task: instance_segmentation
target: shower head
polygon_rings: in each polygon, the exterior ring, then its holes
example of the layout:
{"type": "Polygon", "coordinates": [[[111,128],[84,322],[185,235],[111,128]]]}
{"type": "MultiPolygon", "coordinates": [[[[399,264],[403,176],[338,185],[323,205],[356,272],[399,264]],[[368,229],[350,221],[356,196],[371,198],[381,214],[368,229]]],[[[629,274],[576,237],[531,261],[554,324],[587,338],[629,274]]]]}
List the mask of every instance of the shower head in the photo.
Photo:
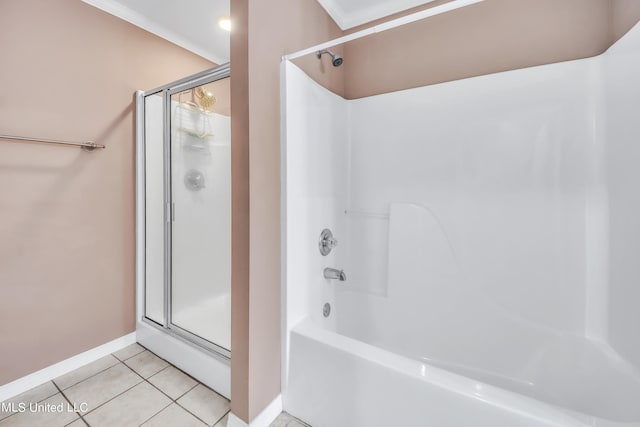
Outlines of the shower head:
{"type": "Polygon", "coordinates": [[[332,50],[324,49],[326,50],[321,50],[316,52],[317,59],[321,59],[322,55],[326,53],[327,54],[329,54],[332,58],[332,64],[334,67],[338,67],[342,65],[344,59],[340,56],[331,51],[332,50]]]}

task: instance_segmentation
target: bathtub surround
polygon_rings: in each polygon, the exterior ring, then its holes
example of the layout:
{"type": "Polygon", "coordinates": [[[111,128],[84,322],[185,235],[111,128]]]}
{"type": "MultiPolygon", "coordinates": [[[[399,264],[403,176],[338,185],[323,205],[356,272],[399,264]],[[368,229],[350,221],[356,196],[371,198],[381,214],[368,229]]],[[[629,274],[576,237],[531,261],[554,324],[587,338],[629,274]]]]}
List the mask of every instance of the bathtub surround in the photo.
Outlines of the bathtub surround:
{"type": "Polygon", "coordinates": [[[640,93],[633,82],[640,71],[640,25],[599,57],[507,72],[347,101],[323,88],[291,63],[283,63],[285,203],[285,356],[283,394],[284,408],[313,425],[422,426],[427,419],[441,427],[475,424],[502,426],[640,426],[640,346],[635,338],[640,319],[633,302],[638,300],[637,234],[640,202],[633,194],[640,154],[633,143],[639,136],[640,93]],[[326,258],[319,253],[316,243],[322,229],[329,227],[340,243],[326,258]],[[324,267],[344,269],[347,282],[328,281],[321,276],[324,267]],[[322,306],[330,302],[332,315],[324,318],[322,306]]]}
{"type": "MultiPolygon", "coordinates": [[[[280,143],[278,90],[279,64],[275,58],[344,35],[314,0],[265,2],[242,0],[231,2],[234,29],[231,36],[233,69],[232,98],[233,251],[232,256],[232,346],[234,350],[234,368],[232,374],[233,396],[246,396],[233,400],[233,412],[246,422],[253,418],[276,397],[280,389],[277,374],[279,356],[274,344],[280,341],[279,285],[280,211],[278,204],[281,167],[279,152],[280,143]],[[250,359],[249,349],[256,359],[250,359]]],[[[537,11],[534,16],[555,14],[559,7],[565,19],[563,37],[573,40],[572,30],[583,35],[588,22],[594,23],[595,34],[610,40],[603,27],[609,19],[608,8],[600,8],[597,1],[523,1],[516,17],[512,8],[500,9],[501,1],[487,0],[486,4],[491,10],[491,19],[504,20],[526,17],[533,10],[537,11]],[[590,17],[577,21],[570,19],[575,14],[590,17]]],[[[578,44],[545,38],[543,27],[529,23],[523,32],[520,27],[511,29],[495,40],[493,55],[499,67],[493,71],[503,71],[533,64],[514,61],[514,51],[526,54],[535,45],[540,49],[538,59],[543,63],[576,58],[583,55],[582,42],[578,44]],[[538,46],[539,39],[547,41],[538,46]]],[[[340,68],[334,68],[310,55],[294,61],[312,78],[338,95],[344,95],[349,59],[345,51],[346,46],[336,46],[335,51],[346,60],[340,68]]],[[[422,64],[421,76],[428,79],[432,76],[434,61],[422,61],[429,56],[429,52],[407,50],[411,45],[393,45],[397,56],[422,64]]],[[[461,26],[452,29],[456,36],[454,40],[435,35],[441,47],[460,39],[473,45],[475,34],[469,32],[471,27],[461,26]]],[[[627,7],[614,10],[630,27],[637,18],[634,0],[610,0],[627,7]]],[[[462,68],[454,61],[443,68],[441,76],[447,81],[460,78],[462,68]]],[[[366,90],[369,94],[383,92],[385,88],[365,75],[366,90]]],[[[379,67],[394,67],[394,62],[384,63],[379,59],[366,62],[372,73],[379,67]]],[[[390,71],[384,83],[390,82],[391,90],[397,90],[396,81],[407,88],[405,78],[395,79],[390,71]]],[[[592,54],[600,53],[608,46],[607,42],[589,37],[589,42],[597,45],[592,54]]],[[[414,35],[418,41],[427,36],[419,32],[414,35]]],[[[396,73],[405,70],[395,62],[396,73]]],[[[445,1],[433,1],[429,6],[437,6],[445,1]]],[[[616,28],[617,38],[624,32],[616,28]]],[[[457,53],[452,59],[461,58],[457,53]]],[[[466,61],[465,66],[474,67],[466,61]]]]}
{"type": "Polygon", "coordinates": [[[0,47],[4,60],[0,72],[4,86],[0,110],[1,133],[65,140],[91,140],[105,145],[107,149],[87,153],[68,147],[0,142],[0,174],[3,221],[0,231],[2,250],[0,280],[3,296],[0,306],[0,349],[0,384],[5,384],[125,335],[134,331],[134,172],[133,93],[137,88],[154,86],[212,67],[211,63],[164,40],[79,1],[10,0],[2,2],[0,17],[0,47]]]}
{"type": "Polygon", "coordinates": [[[640,109],[640,91],[636,82],[640,68],[638,57],[638,25],[606,54],[610,56],[605,65],[604,107],[606,111],[606,124],[604,138],[606,145],[600,155],[607,193],[605,200],[609,223],[608,236],[609,262],[605,277],[607,286],[608,308],[604,314],[606,323],[606,336],[610,344],[625,358],[640,366],[640,346],[637,339],[638,326],[640,322],[640,311],[636,302],[640,300],[640,264],[636,258],[640,250],[640,228],[637,221],[640,216],[640,194],[634,189],[638,180],[637,173],[640,162],[640,147],[637,143],[640,133],[640,123],[637,119],[640,109]]]}

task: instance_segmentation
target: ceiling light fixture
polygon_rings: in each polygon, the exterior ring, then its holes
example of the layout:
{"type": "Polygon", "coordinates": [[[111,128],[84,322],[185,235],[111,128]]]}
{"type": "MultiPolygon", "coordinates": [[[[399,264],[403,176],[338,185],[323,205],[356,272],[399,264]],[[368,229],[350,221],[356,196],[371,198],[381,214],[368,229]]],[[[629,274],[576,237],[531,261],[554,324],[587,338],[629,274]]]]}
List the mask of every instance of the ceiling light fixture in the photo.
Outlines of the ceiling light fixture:
{"type": "Polygon", "coordinates": [[[223,29],[227,31],[231,31],[231,21],[229,17],[223,17],[218,20],[218,22],[219,26],[223,29]]]}

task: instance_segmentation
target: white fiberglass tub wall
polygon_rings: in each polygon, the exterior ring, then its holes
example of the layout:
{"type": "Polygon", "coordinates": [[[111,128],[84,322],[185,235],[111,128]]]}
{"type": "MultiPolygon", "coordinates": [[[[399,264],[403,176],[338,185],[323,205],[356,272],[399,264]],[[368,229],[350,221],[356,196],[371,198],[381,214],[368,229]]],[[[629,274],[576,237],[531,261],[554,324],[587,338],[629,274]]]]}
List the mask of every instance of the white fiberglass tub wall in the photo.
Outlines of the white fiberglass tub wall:
{"type": "Polygon", "coordinates": [[[634,80],[640,69],[640,30],[636,28],[601,57],[497,74],[346,102],[317,85],[292,64],[285,62],[286,262],[285,409],[316,426],[452,426],[471,425],[640,426],[640,344],[636,338],[640,322],[634,302],[640,300],[637,284],[640,274],[632,256],[638,252],[640,208],[639,196],[627,196],[638,176],[640,130],[632,115],[640,115],[640,92],[634,80]],[[332,228],[341,244],[326,258],[317,252],[317,239],[323,227],[332,228]],[[343,283],[323,280],[323,267],[344,268],[349,280],[343,283]],[[332,305],[331,317],[324,319],[321,310],[325,301],[332,305]]]}

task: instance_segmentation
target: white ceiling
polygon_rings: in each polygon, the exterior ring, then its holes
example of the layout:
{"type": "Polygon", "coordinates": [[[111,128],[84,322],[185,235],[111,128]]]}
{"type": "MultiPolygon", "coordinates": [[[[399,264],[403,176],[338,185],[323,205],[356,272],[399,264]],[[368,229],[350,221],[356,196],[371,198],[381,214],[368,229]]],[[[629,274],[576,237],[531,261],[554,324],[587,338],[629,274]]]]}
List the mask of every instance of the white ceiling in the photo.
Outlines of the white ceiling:
{"type": "Polygon", "coordinates": [[[83,0],[83,1],[170,41],[218,64],[222,64],[229,61],[230,42],[229,33],[218,26],[218,18],[230,15],[230,0],[83,0]]]}
{"type": "MultiPolygon", "coordinates": [[[[230,34],[219,27],[217,19],[230,14],[230,0],[82,0],[87,3],[144,29],[214,62],[220,64],[228,62],[230,55],[230,34]]],[[[435,0],[317,0],[340,27],[344,30],[418,6],[428,3],[435,0]]]]}
{"type": "Polygon", "coordinates": [[[435,0],[317,0],[329,14],[342,30],[344,30],[376,20],[393,14],[434,1],[435,0]]]}

